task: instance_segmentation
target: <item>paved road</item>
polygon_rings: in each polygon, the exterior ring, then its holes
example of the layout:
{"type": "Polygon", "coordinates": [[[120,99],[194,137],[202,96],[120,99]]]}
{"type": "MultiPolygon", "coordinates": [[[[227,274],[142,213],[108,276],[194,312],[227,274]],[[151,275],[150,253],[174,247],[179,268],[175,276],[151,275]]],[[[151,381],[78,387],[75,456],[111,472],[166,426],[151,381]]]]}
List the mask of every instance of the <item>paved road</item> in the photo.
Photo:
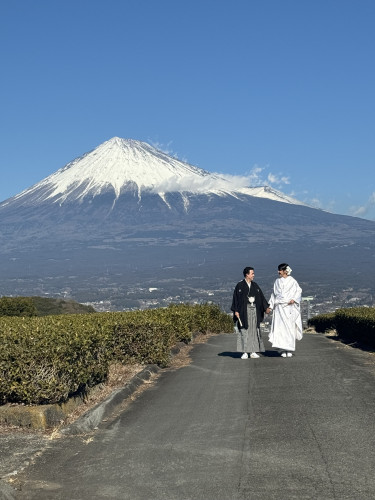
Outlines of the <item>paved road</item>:
{"type": "Polygon", "coordinates": [[[49,448],[18,477],[23,491],[14,494],[15,499],[39,499],[90,500],[102,499],[135,500],[281,500],[299,499],[330,500],[360,500],[375,499],[375,454],[374,431],[375,400],[374,396],[375,378],[374,356],[316,334],[307,334],[297,346],[296,357],[280,358],[269,346],[266,355],[259,359],[240,360],[236,352],[234,335],[212,336],[206,344],[197,345],[192,351],[192,363],[176,371],[166,371],[125,410],[110,422],[103,422],[95,432],[85,436],[66,437],[52,442],[49,448]]]}

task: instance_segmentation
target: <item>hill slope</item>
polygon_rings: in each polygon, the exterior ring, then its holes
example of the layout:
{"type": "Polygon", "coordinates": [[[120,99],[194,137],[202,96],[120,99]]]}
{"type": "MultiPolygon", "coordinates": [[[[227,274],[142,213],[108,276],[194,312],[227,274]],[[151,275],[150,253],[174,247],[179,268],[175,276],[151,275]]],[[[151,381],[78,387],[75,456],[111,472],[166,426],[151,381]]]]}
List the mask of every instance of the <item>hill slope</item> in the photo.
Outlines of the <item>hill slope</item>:
{"type": "Polygon", "coordinates": [[[0,204],[0,270],[5,293],[30,295],[50,293],[73,297],[80,302],[108,300],[118,308],[133,303],[134,297],[147,296],[150,287],[156,300],[177,297],[181,300],[193,300],[208,296],[208,292],[225,294],[240,277],[244,265],[254,265],[265,287],[271,287],[279,262],[290,262],[309,295],[312,287],[320,292],[322,286],[340,290],[344,287],[369,288],[375,286],[370,281],[375,255],[375,222],[357,218],[337,215],[308,207],[267,188],[235,187],[225,179],[172,158],[143,143],[114,138],[66,166],[34,186],[0,204]]]}

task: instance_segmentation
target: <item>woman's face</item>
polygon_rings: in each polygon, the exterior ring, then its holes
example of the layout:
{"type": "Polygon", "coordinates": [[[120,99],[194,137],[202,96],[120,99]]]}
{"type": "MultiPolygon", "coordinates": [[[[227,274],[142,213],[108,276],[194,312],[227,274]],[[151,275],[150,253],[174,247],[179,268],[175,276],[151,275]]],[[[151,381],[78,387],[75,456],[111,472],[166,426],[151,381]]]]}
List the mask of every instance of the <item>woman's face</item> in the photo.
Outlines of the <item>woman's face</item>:
{"type": "Polygon", "coordinates": [[[279,277],[286,278],[288,275],[286,270],[279,270],[278,273],[279,273],[279,277]]]}

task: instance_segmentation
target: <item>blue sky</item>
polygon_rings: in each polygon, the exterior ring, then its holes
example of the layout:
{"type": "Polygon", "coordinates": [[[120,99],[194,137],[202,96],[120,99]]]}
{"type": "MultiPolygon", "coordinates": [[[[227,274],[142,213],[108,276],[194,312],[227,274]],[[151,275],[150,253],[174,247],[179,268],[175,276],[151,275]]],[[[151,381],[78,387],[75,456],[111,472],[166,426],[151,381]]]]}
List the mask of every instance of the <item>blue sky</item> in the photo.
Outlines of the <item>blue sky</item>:
{"type": "Polygon", "coordinates": [[[370,0],[20,0],[2,1],[0,21],[1,65],[0,162],[1,168],[0,201],[5,199],[40,181],[72,160],[114,136],[143,140],[208,171],[249,177],[254,184],[267,184],[312,205],[337,213],[375,219],[375,30],[375,2],[370,0]]]}

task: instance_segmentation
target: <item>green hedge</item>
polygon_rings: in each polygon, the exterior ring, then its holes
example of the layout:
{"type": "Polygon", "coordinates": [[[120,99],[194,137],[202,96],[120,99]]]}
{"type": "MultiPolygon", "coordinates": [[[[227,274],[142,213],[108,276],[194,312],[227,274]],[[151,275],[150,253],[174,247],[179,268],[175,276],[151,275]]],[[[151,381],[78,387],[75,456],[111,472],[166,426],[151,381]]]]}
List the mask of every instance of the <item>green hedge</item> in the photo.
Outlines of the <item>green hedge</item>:
{"type": "Polygon", "coordinates": [[[29,404],[41,404],[63,402],[71,395],[106,380],[110,363],[116,361],[124,363],[154,363],[166,367],[170,359],[170,349],[179,341],[189,342],[194,332],[209,333],[232,332],[232,319],[215,305],[182,305],[145,311],[84,314],[38,317],[0,317],[0,404],[11,402],[29,404]]]}
{"type": "Polygon", "coordinates": [[[311,326],[315,328],[316,332],[323,333],[329,330],[335,329],[336,328],[335,323],[335,313],[329,313],[325,314],[322,314],[309,319],[308,322],[308,326],[311,326]]]}
{"type": "Polygon", "coordinates": [[[355,307],[351,308],[345,308],[336,310],[336,312],[317,316],[309,320],[308,325],[315,327],[316,332],[324,332],[332,328],[336,329],[337,335],[344,340],[354,342],[361,342],[371,347],[375,347],[375,308],[363,307],[355,307]]]}
{"type": "Polygon", "coordinates": [[[108,344],[110,337],[110,332],[100,332],[91,321],[84,321],[80,314],[80,322],[74,316],[35,318],[0,318],[0,403],[13,402],[31,404],[53,403],[66,400],[69,395],[78,391],[85,386],[89,386],[104,380],[108,372],[109,354],[108,344]]]}
{"type": "Polygon", "coordinates": [[[353,308],[337,310],[335,314],[335,321],[337,334],[345,340],[350,341],[362,342],[370,346],[375,347],[375,308],[359,307],[355,307],[353,308]]]}

